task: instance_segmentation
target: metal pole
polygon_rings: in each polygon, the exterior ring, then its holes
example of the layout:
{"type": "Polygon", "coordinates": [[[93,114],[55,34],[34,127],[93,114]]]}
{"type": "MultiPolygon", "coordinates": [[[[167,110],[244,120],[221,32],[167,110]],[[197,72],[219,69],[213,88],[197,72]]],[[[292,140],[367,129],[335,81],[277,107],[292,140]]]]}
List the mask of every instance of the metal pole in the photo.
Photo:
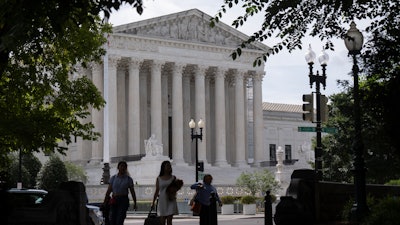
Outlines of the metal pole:
{"type": "Polygon", "coordinates": [[[317,141],[315,149],[315,167],[316,181],[322,180],[322,136],[321,138],[322,129],[321,112],[321,101],[320,103],[321,95],[320,89],[321,83],[325,88],[326,72],[326,65],[322,65],[322,69],[323,73],[320,77],[318,70],[315,76],[313,73],[313,63],[309,63],[309,68],[310,72],[309,76],[310,80],[310,87],[315,81],[316,85],[316,137],[316,141],[317,141]]]}
{"type": "MultiPolygon", "coordinates": [[[[360,104],[358,76],[359,69],[357,64],[356,53],[353,53],[353,73],[354,85],[353,89],[354,107],[354,122],[355,136],[353,144],[354,158],[354,169],[355,180],[354,178],[356,199],[355,209],[357,218],[357,221],[360,221],[368,211],[368,208],[366,202],[366,190],[365,169],[365,165],[363,155],[363,151],[364,147],[362,139],[361,130],[361,109],[360,104]]],[[[354,211],[354,205],[352,210],[354,211]]]]}
{"type": "Polygon", "coordinates": [[[195,135],[196,143],[195,141],[196,147],[195,151],[196,156],[195,154],[196,159],[195,160],[196,166],[194,167],[196,167],[195,171],[196,173],[195,178],[197,183],[198,181],[198,168],[199,170],[198,165],[199,167],[198,162],[198,139],[197,134],[195,135]]]}
{"type": "Polygon", "coordinates": [[[315,187],[314,204],[315,204],[314,211],[314,217],[317,222],[320,218],[319,204],[320,206],[319,197],[319,193],[318,182],[322,179],[323,175],[322,168],[322,148],[323,150],[322,141],[322,132],[321,109],[321,94],[320,89],[321,83],[325,89],[326,83],[326,64],[322,64],[322,76],[320,76],[318,70],[315,76],[313,73],[312,68],[313,63],[309,63],[310,69],[310,83],[311,87],[314,82],[316,83],[316,123],[316,136],[315,159],[315,184],[314,182],[315,187]]]}
{"type": "Polygon", "coordinates": [[[321,123],[321,111],[320,100],[321,96],[320,87],[320,77],[318,71],[317,70],[316,81],[316,113],[317,111],[316,120],[316,142],[317,140],[315,151],[316,159],[315,171],[316,169],[316,176],[317,180],[322,180],[322,141],[321,134],[322,130],[321,123]]]}
{"type": "Polygon", "coordinates": [[[204,128],[200,128],[200,133],[197,133],[197,131],[194,131],[194,128],[191,128],[191,140],[195,139],[195,174],[195,182],[198,182],[198,173],[199,169],[198,154],[198,139],[202,140],[202,129],[204,128]]]}

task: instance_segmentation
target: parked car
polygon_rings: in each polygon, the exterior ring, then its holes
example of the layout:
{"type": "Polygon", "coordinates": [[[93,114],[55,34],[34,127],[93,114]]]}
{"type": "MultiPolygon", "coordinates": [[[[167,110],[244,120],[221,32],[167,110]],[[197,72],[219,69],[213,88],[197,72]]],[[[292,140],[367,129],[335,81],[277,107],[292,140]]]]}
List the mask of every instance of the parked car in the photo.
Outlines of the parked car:
{"type": "Polygon", "coordinates": [[[47,194],[48,192],[44,190],[36,189],[21,189],[13,188],[7,191],[12,194],[13,204],[14,206],[19,208],[22,207],[31,207],[40,205],[47,194]]]}
{"type": "MultiPolygon", "coordinates": [[[[21,189],[14,188],[7,190],[11,195],[12,203],[13,207],[18,210],[18,209],[22,210],[26,209],[39,208],[44,200],[48,194],[47,190],[35,189],[21,189]]],[[[104,225],[104,220],[102,212],[98,206],[89,204],[86,204],[86,208],[88,209],[88,213],[92,223],[92,225],[104,225]]]]}

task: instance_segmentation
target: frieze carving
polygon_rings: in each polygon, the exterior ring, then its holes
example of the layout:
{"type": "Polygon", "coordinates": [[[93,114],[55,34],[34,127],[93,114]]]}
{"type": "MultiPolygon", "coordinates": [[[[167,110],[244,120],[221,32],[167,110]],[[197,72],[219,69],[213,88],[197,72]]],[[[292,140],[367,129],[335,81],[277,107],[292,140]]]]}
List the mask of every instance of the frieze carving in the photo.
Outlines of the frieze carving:
{"type": "MultiPolygon", "coordinates": [[[[146,36],[161,37],[164,39],[175,39],[189,41],[193,42],[210,43],[223,46],[230,46],[235,47],[241,44],[243,40],[227,31],[217,27],[213,28],[209,26],[209,21],[195,15],[180,17],[172,20],[164,21],[160,22],[132,28],[128,30],[122,31],[124,33],[137,35],[142,36],[146,36]]],[[[254,49],[256,48],[250,45],[245,48],[254,49]]]]}
{"type": "MultiPolygon", "coordinates": [[[[110,43],[108,48],[112,50],[120,49],[131,52],[148,52],[155,53],[159,55],[160,47],[177,48],[189,50],[194,50],[191,52],[196,52],[197,57],[202,57],[198,54],[202,54],[206,57],[209,56],[209,53],[216,53],[215,57],[218,57],[217,60],[224,60],[228,62],[234,62],[230,56],[232,50],[227,48],[222,48],[214,47],[203,45],[196,45],[191,42],[180,42],[156,39],[146,39],[146,37],[128,36],[124,34],[114,34],[110,36],[110,43]],[[220,54],[226,55],[222,58],[220,58],[220,54]]],[[[259,53],[243,52],[241,56],[234,61],[235,64],[239,63],[248,65],[252,65],[252,64],[259,53]]],[[[190,51],[185,52],[191,56],[190,51]]]]}

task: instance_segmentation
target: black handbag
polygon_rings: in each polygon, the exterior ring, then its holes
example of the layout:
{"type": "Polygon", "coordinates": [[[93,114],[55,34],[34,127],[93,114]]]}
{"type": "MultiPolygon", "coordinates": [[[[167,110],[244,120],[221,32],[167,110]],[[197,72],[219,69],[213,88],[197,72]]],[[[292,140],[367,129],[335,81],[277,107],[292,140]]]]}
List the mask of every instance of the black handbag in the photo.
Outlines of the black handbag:
{"type": "Polygon", "coordinates": [[[162,225],[161,222],[160,218],[157,214],[157,209],[158,201],[158,197],[157,200],[154,212],[153,213],[153,208],[150,208],[150,212],[149,210],[147,217],[144,222],[144,225],[162,225]]]}
{"type": "Polygon", "coordinates": [[[148,215],[144,222],[144,225],[161,225],[161,221],[159,215],[158,217],[156,212],[151,212],[151,210],[148,214],[148,215]]]}

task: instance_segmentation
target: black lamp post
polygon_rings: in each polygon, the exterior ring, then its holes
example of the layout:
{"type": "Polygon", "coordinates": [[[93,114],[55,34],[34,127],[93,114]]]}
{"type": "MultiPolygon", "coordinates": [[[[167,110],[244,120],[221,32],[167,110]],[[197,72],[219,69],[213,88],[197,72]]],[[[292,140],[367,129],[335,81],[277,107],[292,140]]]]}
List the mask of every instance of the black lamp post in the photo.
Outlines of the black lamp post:
{"type": "Polygon", "coordinates": [[[352,211],[352,217],[358,221],[368,212],[368,208],[366,202],[366,192],[365,165],[363,155],[363,151],[364,147],[361,134],[361,109],[360,104],[358,76],[359,68],[357,64],[357,55],[359,54],[363,44],[363,36],[361,32],[356,28],[356,24],[352,22],[348,31],[344,39],[345,45],[353,59],[353,68],[352,68],[354,83],[353,91],[354,105],[354,124],[355,134],[354,141],[352,146],[354,155],[354,173],[355,195],[356,202],[353,206],[352,211]]]}
{"type": "Polygon", "coordinates": [[[198,140],[199,138],[202,142],[203,133],[202,132],[204,127],[204,123],[202,119],[201,118],[198,122],[198,126],[200,130],[200,133],[194,130],[196,126],[196,125],[193,119],[191,119],[190,123],[189,121],[189,126],[191,130],[191,139],[192,141],[195,139],[195,161],[195,181],[198,182],[199,160],[198,162],[198,140]]]}
{"type": "Polygon", "coordinates": [[[321,94],[320,89],[321,83],[325,90],[326,84],[326,67],[329,60],[329,57],[323,49],[318,59],[322,68],[322,75],[319,75],[319,70],[315,75],[313,71],[313,66],[316,55],[312,50],[310,45],[308,51],[305,56],[306,61],[309,66],[309,71],[310,87],[311,89],[314,82],[316,85],[316,114],[317,112],[316,119],[316,129],[317,141],[315,149],[315,166],[316,180],[322,180],[322,142],[321,138],[322,128],[321,123],[322,125],[321,114],[321,94]]]}

